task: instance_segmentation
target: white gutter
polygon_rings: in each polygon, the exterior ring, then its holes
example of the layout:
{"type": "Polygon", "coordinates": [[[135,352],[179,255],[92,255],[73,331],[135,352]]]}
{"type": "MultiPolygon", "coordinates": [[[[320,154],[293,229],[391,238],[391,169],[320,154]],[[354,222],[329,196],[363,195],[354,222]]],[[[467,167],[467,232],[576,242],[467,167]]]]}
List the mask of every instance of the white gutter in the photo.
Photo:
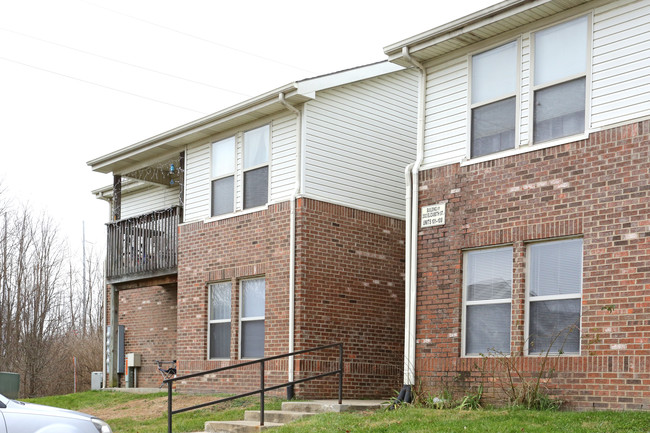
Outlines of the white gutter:
{"type": "Polygon", "coordinates": [[[418,194],[419,190],[419,170],[424,157],[424,138],[426,95],[426,68],[419,62],[411,57],[408,47],[402,47],[402,57],[420,70],[418,105],[417,132],[416,146],[417,150],[415,162],[408,166],[405,173],[407,177],[410,171],[411,178],[410,185],[407,179],[407,193],[406,202],[407,206],[405,248],[405,336],[404,359],[404,385],[415,385],[416,306],[417,294],[417,251],[419,208],[418,194]]]}
{"type": "MultiPolygon", "coordinates": [[[[279,100],[282,105],[297,116],[296,125],[296,173],[295,188],[290,199],[290,261],[289,288],[290,292],[289,307],[289,352],[294,352],[295,327],[295,273],[296,239],[296,201],[298,196],[301,192],[301,186],[302,144],[302,112],[286,102],[284,93],[279,92],[279,100]]],[[[288,382],[294,382],[294,360],[292,355],[288,363],[288,382]]]]}

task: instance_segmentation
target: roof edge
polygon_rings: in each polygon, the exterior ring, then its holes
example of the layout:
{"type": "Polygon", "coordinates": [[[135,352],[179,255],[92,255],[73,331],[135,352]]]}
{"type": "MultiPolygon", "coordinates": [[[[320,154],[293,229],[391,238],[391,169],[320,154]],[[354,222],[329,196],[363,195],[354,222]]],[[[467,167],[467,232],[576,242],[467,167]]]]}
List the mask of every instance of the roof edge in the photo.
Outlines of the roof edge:
{"type": "Polygon", "coordinates": [[[541,4],[546,3],[551,0],[506,0],[442,25],[390,45],[384,47],[384,53],[392,59],[401,57],[401,52],[403,47],[411,47],[425,43],[430,40],[435,39],[447,34],[454,33],[455,35],[464,33],[463,28],[503,13],[528,3],[534,3],[541,4]]]}
{"type": "Polygon", "coordinates": [[[94,170],[96,170],[112,161],[119,159],[123,156],[137,152],[153,144],[188,132],[202,127],[215,121],[238,113],[252,108],[277,98],[279,93],[295,92],[297,89],[297,84],[293,82],[232,106],[175,128],[110,153],[91,160],[85,163],[94,170]]]}

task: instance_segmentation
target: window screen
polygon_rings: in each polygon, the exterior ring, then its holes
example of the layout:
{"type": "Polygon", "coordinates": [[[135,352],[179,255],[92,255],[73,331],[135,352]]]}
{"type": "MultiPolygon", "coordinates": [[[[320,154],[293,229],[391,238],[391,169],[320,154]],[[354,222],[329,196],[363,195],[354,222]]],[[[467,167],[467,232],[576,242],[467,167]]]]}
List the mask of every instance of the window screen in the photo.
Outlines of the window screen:
{"type": "Polygon", "coordinates": [[[580,326],[582,279],[582,239],[567,240],[537,243],[529,246],[528,294],[529,304],[528,352],[532,354],[549,352],[558,353],[578,353],[580,349],[580,326]]]}
{"type": "Polygon", "coordinates": [[[584,16],[537,32],[534,36],[534,80],[533,141],[537,143],[578,134],[585,132],[586,78],[588,59],[588,17],[584,16]]]}
{"type": "Polygon", "coordinates": [[[264,342],[265,328],[264,324],[265,314],[265,279],[260,279],[242,280],[241,290],[242,294],[241,321],[241,358],[262,358],[264,355],[264,342]]]}
{"type": "Polygon", "coordinates": [[[517,70],[517,42],[514,41],[488,51],[472,56],[471,99],[472,103],[471,118],[471,142],[470,149],[471,157],[477,157],[505,150],[514,148],[515,144],[517,70]]]}
{"type": "Polygon", "coordinates": [[[471,251],[465,253],[464,279],[465,321],[464,327],[465,337],[465,354],[469,355],[486,354],[493,352],[510,353],[510,336],[512,277],[512,247],[499,248],[471,251]]]}
{"type": "Polygon", "coordinates": [[[221,283],[210,284],[209,290],[209,359],[230,358],[231,322],[231,282],[223,282],[221,283]]]}

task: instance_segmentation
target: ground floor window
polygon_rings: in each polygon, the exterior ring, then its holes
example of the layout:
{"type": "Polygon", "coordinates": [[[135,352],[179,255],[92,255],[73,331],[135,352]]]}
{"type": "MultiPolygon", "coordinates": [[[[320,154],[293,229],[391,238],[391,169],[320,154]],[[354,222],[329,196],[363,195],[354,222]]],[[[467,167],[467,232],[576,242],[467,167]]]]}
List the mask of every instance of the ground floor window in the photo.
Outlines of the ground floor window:
{"type": "Polygon", "coordinates": [[[209,337],[208,341],[209,359],[230,359],[231,327],[231,282],[220,282],[209,285],[209,337]]]}
{"type": "Polygon", "coordinates": [[[464,300],[463,317],[463,351],[465,355],[473,355],[486,354],[494,352],[510,354],[511,310],[513,249],[509,246],[506,247],[466,251],[464,255],[463,301],[464,300]]]}
{"type": "Polygon", "coordinates": [[[241,358],[264,358],[265,323],[265,279],[263,278],[241,280],[241,293],[240,338],[241,358]]]}
{"type": "Polygon", "coordinates": [[[567,239],[529,244],[527,251],[528,264],[527,287],[527,349],[529,354],[558,353],[580,353],[580,328],[582,281],[582,254],[583,244],[582,239],[567,239]]]}

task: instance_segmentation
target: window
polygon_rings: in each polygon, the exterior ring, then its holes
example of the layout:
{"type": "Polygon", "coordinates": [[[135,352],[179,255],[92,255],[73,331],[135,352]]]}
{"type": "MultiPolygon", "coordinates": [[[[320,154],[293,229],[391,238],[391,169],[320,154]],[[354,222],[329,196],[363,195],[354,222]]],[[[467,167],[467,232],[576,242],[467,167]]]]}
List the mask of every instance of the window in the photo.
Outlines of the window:
{"type": "Polygon", "coordinates": [[[242,300],[240,329],[241,337],[241,358],[260,358],[264,357],[264,343],[265,327],[264,323],[265,315],[265,278],[257,278],[259,279],[242,280],[241,285],[242,300]]]}
{"type": "Polygon", "coordinates": [[[470,355],[487,354],[494,351],[509,354],[510,350],[511,309],[513,252],[512,247],[502,247],[490,249],[467,251],[464,256],[463,293],[464,306],[463,319],[464,355],[470,355]]]}
{"type": "Polygon", "coordinates": [[[534,36],[534,110],[533,141],[537,143],[582,133],[585,131],[586,79],[588,59],[587,51],[588,45],[588,17],[584,16],[537,32],[534,36]]]}
{"type": "Polygon", "coordinates": [[[268,201],[268,193],[270,126],[267,125],[212,143],[211,152],[212,161],[211,170],[211,216],[217,216],[232,213],[238,210],[247,209],[265,205],[268,201]]]}
{"type": "Polygon", "coordinates": [[[209,285],[209,359],[230,359],[231,326],[231,282],[221,282],[209,285]]]}
{"type": "Polygon", "coordinates": [[[542,354],[549,350],[554,353],[580,353],[580,327],[582,272],[582,239],[565,240],[536,243],[528,246],[528,348],[528,354],[542,354]]]}
{"type": "Polygon", "coordinates": [[[264,127],[249,131],[244,134],[244,201],[243,205],[244,209],[261,206],[267,203],[268,199],[268,158],[269,126],[264,127]]]}
{"type": "Polygon", "coordinates": [[[234,190],[235,168],[235,137],[231,137],[212,144],[212,216],[215,216],[234,212],[234,190]]]}
{"type": "Polygon", "coordinates": [[[509,43],[479,54],[472,56],[471,107],[471,158],[514,148],[515,144],[517,70],[517,41],[509,43]]]}

